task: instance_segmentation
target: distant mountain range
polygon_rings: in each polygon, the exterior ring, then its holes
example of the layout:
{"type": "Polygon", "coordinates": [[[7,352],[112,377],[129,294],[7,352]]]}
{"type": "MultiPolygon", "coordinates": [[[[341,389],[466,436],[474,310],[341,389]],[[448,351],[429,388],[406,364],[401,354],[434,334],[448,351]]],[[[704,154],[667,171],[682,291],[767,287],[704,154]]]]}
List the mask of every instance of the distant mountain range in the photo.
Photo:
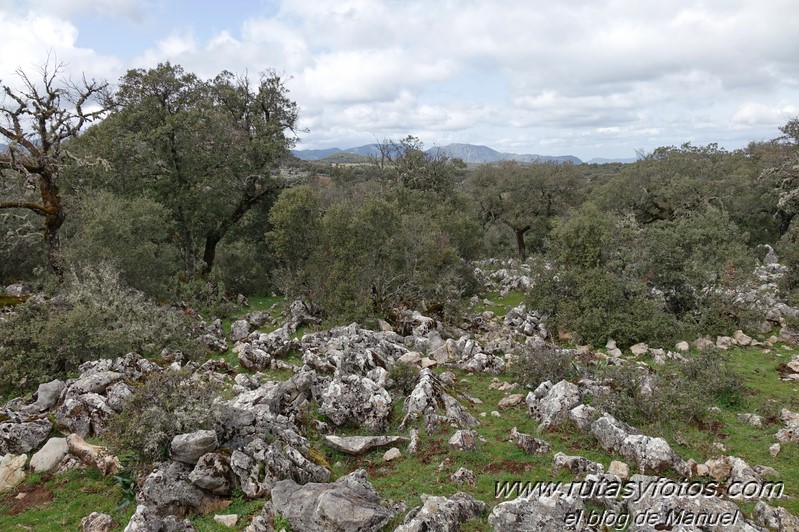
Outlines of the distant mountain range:
{"type": "MultiPolygon", "coordinates": [[[[491,163],[506,160],[515,160],[521,162],[552,162],[580,164],[583,162],[579,158],[570,155],[554,156],[531,154],[518,154],[502,153],[485,146],[458,143],[429,149],[425,152],[432,155],[442,154],[455,158],[459,158],[468,164],[474,164],[491,163]]],[[[380,152],[377,144],[370,144],[346,149],[333,148],[316,150],[293,150],[292,153],[297,157],[304,160],[319,160],[340,154],[349,154],[367,157],[372,156],[379,156],[380,152]]]]}
{"type": "MultiPolygon", "coordinates": [[[[508,160],[530,163],[540,163],[549,162],[583,164],[583,160],[571,155],[564,155],[556,156],[533,154],[517,154],[500,152],[486,146],[457,143],[431,148],[425,151],[429,154],[435,155],[440,153],[455,158],[459,158],[468,164],[476,164],[491,163],[508,160]]],[[[344,149],[337,148],[298,150],[291,151],[298,159],[315,161],[328,158],[343,159],[343,155],[353,155],[362,157],[379,156],[380,152],[377,144],[368,144],[362,146],[344,149]]],[[[635,162],[636,158],[626,159],[611,159],[598,158],[589,160],[586,164],[623,163],[635,162]]]]}

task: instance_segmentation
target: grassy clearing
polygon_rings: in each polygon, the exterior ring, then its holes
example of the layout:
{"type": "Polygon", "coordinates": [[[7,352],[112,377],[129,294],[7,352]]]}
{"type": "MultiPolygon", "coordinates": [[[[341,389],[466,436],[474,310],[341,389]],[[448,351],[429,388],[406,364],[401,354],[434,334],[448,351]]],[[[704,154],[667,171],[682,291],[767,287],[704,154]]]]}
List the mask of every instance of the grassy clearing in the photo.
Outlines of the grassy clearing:
{"type": "Polygon", "coordinates": [[[117,524],[117,529],[122,530],[129,520],[135,509],[135,504],[130,504],[122,508],[118,507],[124,502],[123,492],[118,483],[111,477],[103,477],[97,470],[75,470],[59,475],[31,475],[14,491],[4,495],[0,500],[0,530],[30,530],[43,531],[80,530],[80,521],[94,511],[110,514],[117,524]],[[17,498],[20,493],[25,493],[24,498],[17,498]]]}
{"type": "Polygon", "coordinates": [[[491,311],[497,316],[501,317],[506,315],[508,310],[524,302],[525,294],[521,292],[509,292],[506,296],[502,296],[499,292],[490,292],[483,298],[491,303],[487,304],[482,301],[475,306],[474,310],[478,312],[491,311]]]}

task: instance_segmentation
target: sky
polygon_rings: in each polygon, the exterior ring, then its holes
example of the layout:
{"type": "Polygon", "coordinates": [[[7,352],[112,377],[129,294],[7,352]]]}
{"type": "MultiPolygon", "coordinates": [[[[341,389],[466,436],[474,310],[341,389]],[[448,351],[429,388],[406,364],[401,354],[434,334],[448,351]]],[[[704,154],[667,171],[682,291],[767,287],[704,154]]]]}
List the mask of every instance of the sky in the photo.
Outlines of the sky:
{"type": "Polygon", "coordinates": [[[17,82],[16,69],[33,72],[51,56],[66,64],[65,73],[78,80],[81,75],[115,82],[130,68],[151,68],[166,60],[207,79],[224,70],[252,76],[271,69],[282,75],[300,109],[301,149],[346,148],[414,134],[429,148],[457,142],[485,145],[504,152],[626,159],[665,146],[717,144],[731,150],[781,135],[777,128],[799,114],[799,6],[795,0],[423,0],[226,0],[0,0],[0,82],[13,87],[17,82]]]}

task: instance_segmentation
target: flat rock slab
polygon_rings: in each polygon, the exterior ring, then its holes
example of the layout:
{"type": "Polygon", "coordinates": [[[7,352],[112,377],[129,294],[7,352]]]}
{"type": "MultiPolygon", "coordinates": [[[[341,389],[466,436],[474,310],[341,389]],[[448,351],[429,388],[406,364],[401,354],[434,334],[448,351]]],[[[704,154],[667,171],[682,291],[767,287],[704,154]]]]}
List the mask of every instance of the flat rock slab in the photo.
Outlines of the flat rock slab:
{"type": "Polygon", "coordinates": [[[355,456],[364,454],[375,449],[392,446],[399,442],[408,442],[407,438],[399,436],[353,436],[345,437],[329,435],[324,438],[325,443],[330,447],[343,453],[355,456]]]}

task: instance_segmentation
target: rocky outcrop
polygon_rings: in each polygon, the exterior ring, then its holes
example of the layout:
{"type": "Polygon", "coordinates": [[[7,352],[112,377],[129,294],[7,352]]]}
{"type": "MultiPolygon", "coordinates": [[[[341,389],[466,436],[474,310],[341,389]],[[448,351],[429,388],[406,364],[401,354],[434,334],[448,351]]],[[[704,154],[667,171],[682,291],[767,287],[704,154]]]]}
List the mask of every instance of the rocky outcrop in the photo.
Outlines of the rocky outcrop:
{"type": "Polygon", "coordinates": [[[538,430],[544,430],[558,426],[569,418],[569,412],[580,403],[580,394],[579,389],[575,384],[562,380],[550,388],[547,393],[539,398],[535,392],[529,393],[526,402],[532,416],[541,421],[538,430]]]}
{"type": "Polygon", "coordinates": [[[355,456],[364,454],[376,449],[393,446],[398,443],[408,441],[408,439],[400,436],[352,436],[344,437],[333,435],[326,435],[324,439],[325,444],[330,447],[343,453],[355,456]]]}
{"type": "Polygon", "coordinates": [[[380,434],[388,429],[388,417],[391,412],[392,399],[387,391],[369,378],[353,374],[335,377],[321,394],[320,411],[329,418],[331,422],[337,426],[359,426],[380,434]]]}
{"type": "Polygon", "coordinates": [[[46,419],[41,419],[30,422],[12,423],[0,423],[0,455],[11,453],[17,454],[26,453],[38,448],[47,438],[52,428],[52,423],[46,419]]]}
{"type": "Polygon", "coordinates": [[[584,509],[583,500],[577,496],[571,496],[568,492],[568,486],[564,485],[557,490],[550,494],[541,494],[534,491],[527,496],[500,503],[492,511],[488,519],[489,523],[495,532],[515,532],[521,530],[547,531],[551,530],[570,531],[584,531],[584,526],[578,522],[571,524],[567,519],[567,515],[575,515],[584,509]]]}
{"type": "Polygon", "coordinates": [[[207,453],[214,451],[218,445],[218,439],[215,431],[211,430],[200,430],[192,433],[178,435],[173,438],[170,445],[170,455],[173,460],[190,464],[196,464],[200,457],[207,453]]]}
{"type": "Polygon", "coordinates": [[[459,531],[461,526],[466,520],[480,518],[489,508],[486,503],[476,500],[470,495],[459,491],[450,497],[433,496],[425,494],[421,495],[422,505],[411,510],[406,516],[402,524],[393,531],[395,532],[459,531]]]}
{"type": "Polygon", "coordinates": [[[442,421],[464,428],[478,426],[480,422],[470,414],[454,397],[447,393],[444,384],[428,369],[423,369],[420,374],[419,380],[413,391],[405,400],[403,404],[403,409],[406,413],[400,426],[400,431],[413,420],[432,415],[438,415],[442,417],[442,421]]]}
{"type": "Polygon", "coordinates": [[[271,490],[271,497],[274,511],[288,520],[293,530],[324,530],[332,532],[369,532],[380,529],[393,517],[394,512],[386,507],[385,502],[368,481],[364,470],[358,470],[329,484],[312,482],[301,486],[293,480],[284,480],[277,483],[271,490]]]}
{"type": "Polygon", "coordinates": [[[13,490],[18,485],[25,479],[25,473],[24,469],[27,458],[27,454],[16,455],[9,453],[4,455],[0,461],[0,494],[13,490]]]}
{"type": "Polygon", "coordinates": [[[310,461],[298,449],[279,441],[268,443],[259,438],[255,438],[248,444],[239,450],[233,451],[230,461],[231,468],[237,477],[244,494],[251,498],[262,497],[272,489],[277,482],[287,479],[291,479],[299,483],[316,482],[324,482],[329,478],[330,472],[325,468],[310,461]]]}

